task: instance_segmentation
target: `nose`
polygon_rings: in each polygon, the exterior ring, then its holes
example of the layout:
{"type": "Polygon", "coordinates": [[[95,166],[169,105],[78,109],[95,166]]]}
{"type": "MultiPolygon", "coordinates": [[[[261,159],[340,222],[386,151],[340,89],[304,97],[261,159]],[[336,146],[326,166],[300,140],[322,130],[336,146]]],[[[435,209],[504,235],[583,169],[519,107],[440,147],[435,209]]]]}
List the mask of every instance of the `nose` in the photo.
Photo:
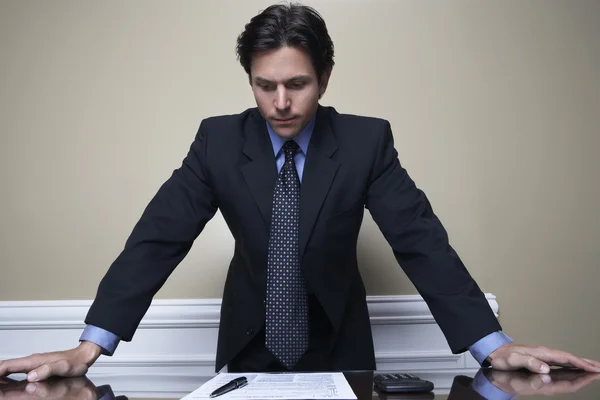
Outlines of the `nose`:
{"type": "Polygon", "coordinates": [[[291,103],[287,91],[283,85],[277,89],[275,98],[274,103],[274,107],[279,110],[285,110],[290,107],[291,103]]]}

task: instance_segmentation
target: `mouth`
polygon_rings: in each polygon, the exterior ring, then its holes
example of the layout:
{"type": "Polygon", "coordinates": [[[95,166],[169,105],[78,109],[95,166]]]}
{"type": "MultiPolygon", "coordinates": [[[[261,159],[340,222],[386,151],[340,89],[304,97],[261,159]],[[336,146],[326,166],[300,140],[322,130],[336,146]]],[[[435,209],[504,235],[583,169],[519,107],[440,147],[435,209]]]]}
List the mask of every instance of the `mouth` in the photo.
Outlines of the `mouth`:
{"type": "Polygon", "coordinates": [[[278,123],[282,124],[289,123],[295,120],[296,118],[297,117],[293,117],[285,119],[274,118],[273,120],[278,123]]]}

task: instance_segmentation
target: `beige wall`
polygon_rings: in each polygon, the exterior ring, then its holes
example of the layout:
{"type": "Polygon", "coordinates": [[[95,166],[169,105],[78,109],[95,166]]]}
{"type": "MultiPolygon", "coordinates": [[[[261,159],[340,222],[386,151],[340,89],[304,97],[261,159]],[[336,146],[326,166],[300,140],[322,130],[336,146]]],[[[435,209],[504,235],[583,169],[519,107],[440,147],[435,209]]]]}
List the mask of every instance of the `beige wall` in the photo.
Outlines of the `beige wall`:
{"type": "MultiPolygon", "coordinates": [[[[593,294],[600,283],[600,158],[600,1],[448,1],[308,1],[324,15],[336,47],[336,66],[323,104],[335,106],[339,111],[384,117],[391,121],[400,158],[420,187],[426,191],[461,257],[484,290],[498,295],[504,328],[519,341],[551,345],[600,359],[598,312],[593,294]]],[[[0,300],[92,299],[99,280],[120,250],[148,201],[185,155],[202,117],[237,112],[255,105],[244,73],[234,57],[235,39],[250,18],[270,3],[266,1],[46,1],[0,0],[0,267],[0,300]]],[[[220,297],[233,242],[221,216],[215,216],[157,298],[220,297]]],[[[416,293],[397,265],[387,244],[367,214],[360,238],[359,256],[369,295],[416,293]]]]}

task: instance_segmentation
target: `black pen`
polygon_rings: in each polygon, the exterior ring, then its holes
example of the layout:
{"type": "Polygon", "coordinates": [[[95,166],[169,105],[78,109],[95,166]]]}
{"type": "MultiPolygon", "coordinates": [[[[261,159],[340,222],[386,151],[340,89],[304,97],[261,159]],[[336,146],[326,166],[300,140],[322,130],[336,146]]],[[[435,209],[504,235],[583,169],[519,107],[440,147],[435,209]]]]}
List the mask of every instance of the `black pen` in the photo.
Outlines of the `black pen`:
{"type": "Polygon", "coordinates": [[[247,385],[247,378],[242,376],[234,379],[228,383],[220,387],[215,390],[210,394],[210,399],[224,394],[247,385]]]}

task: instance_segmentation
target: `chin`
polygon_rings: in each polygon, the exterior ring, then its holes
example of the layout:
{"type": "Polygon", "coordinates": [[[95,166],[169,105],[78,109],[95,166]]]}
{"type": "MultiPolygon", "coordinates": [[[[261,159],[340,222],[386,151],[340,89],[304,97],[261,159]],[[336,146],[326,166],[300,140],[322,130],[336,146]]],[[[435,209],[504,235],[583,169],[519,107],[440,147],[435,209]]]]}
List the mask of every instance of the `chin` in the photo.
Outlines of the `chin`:
{"type": "Polygon", "coordinates": [[[294,127],[288,127],[290,128],[285,127],[287,128],[280,128],[276,130],[274,128],[274,132],[279,136],[286,139],[291,139],[295,137],[299,132],[298,128],[294,127]]]}

